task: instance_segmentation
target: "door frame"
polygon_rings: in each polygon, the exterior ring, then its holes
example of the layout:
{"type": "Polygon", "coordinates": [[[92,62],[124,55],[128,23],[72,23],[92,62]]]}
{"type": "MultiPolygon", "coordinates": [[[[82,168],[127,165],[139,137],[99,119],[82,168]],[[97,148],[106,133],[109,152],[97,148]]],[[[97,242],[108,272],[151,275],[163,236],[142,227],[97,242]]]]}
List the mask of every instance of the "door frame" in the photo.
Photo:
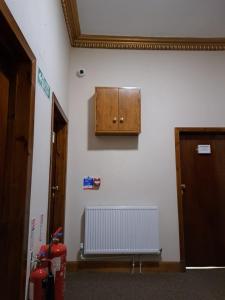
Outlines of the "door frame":
{"type": "Polygon", "coordinates": [[[185,270],[186,265],[185,256],[185,245],[184,240],[185,242],[184,226],[183,205],[182,196],[181,183],[182,185],[181,178],[181,159],[180,152],[181,154],[180,146],[180,142],[181,134],[184,133],[200,133],[200,134],[204,133],[208,134],[212,133],[216,134],[217,133],[225,133],[225,127],[179,127],[175,128],[175,141],[176,163],[176,172],[177,192],[178,214],[179,229],[179,233],[180,255],[180,259],[183,269],[185,270]]]}
{"type": "MultiPolygon", "coordinates": [[[[17,300],[23,300],[25,297],[26,290],[27,265],[28,243],[29,229],[30,207],[31,183],[32,172],[33,152],[34,123],[35,103],[36,68],[36,58],[26,40],[4,0],[0,0],[0,16],[4,26],[1,33],[1,25],[0,28],[0,35],[2,35],[3,40],[2,40],[5,47],[16,55],[21,66],[25,66],[26,64],[27,75],[29,79],[23,83],[24,88],[21,93],[13,95],[14,99],[19,99],[23,98],[22,106],[17,114],[20,116],[25,114],[26,124],[25,132],[26,130],[26,136],[16,137],[17,143],[23,143],[26,150],[26,155],[21,162],[20,157],[16,157],[13,163],[13,168],[18,169],[20,164],[23,163],[25,168],[25,176],[21,177],[17,177],[16,182],[18,186],[23,187],[23,196],[20,200],[21,206],[21,224],[24,232],[21,235],[21,242],[18,246],[20,250],[17,252],[21,254],[18,260],[18,264],[20,265],[20,274],[17,274],[19,278],[17,278],[19,287],[17,300]]],[[[17,71],[17,81],[21,80],[23,75],[17,71]]],[[[12,180],[13,176],[11,173],[8,183],[12,180]]],[[[7,259],[10,260],[10,253],[7,259]]]]}
{"type": "MultiPolygon", "coordinates": [[[[56,111],[59,115],[60,113],[60,117],[63,121],[65,125],[65,132],[67,136],[67,141],[64,149],[66,158],[65,163],[64,169],[65,175],[65,187],[64,185],[65,190],[65,194],[64,201],[66,201],[66,184],[67,164],[67,158],[68,138],[68,119],[61,106],[55,94],[53,92],[52,96],[52,100],[51,119],[51,124],[50,145],[50,157],[49,178],[49,183],[48,204],[47,224],[46,239],[48,242],[51,236],[50,229],[50,210],[51,206],[52,188],[52,171],[53,151],[53,146],[52,139],[54,128],[54,119],[56,111]]],[[[65,210],[64,208],[64,213],[63,228],[64,230],[65,224],[65,210]]],[[[63,241],[64,240],[64,236],[63,235],[62,240],[63,241]]],[[[64,207],[65,209],[65,204],[64,207]]]]}

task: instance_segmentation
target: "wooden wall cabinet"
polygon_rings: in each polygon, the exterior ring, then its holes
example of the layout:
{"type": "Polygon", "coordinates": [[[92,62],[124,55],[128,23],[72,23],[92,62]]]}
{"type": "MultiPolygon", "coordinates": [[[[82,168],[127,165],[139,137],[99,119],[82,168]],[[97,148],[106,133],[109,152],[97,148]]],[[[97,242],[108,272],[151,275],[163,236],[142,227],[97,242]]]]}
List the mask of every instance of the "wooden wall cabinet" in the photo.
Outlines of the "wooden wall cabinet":
{"type": "Polygon", "coordinates": [[[141,120],[140,116],[141,112],[141,103],[140,88],[122,88],[100,87],[96,87],[95,92],[95,135],[139,135],[141,128],[141,120]]]}

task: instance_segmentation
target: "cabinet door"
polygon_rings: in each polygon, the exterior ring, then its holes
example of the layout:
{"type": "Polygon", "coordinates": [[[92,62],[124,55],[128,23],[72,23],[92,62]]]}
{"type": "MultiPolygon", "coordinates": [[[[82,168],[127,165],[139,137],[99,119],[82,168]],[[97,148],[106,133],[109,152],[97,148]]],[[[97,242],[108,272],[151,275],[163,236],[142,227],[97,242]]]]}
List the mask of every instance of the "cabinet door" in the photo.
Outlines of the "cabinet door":
{"type": "Polygon", "coordinates": [[[119,129],[120,131],[138,133],[140,132],[140,89],[134,88],[120,88],[119,91],[119,129]]]}
{"type": "Polygon", "coordinates": [[[117,131],[118,129],[118,88],[96,88],[96,132],[110,132],[117,131]]]}

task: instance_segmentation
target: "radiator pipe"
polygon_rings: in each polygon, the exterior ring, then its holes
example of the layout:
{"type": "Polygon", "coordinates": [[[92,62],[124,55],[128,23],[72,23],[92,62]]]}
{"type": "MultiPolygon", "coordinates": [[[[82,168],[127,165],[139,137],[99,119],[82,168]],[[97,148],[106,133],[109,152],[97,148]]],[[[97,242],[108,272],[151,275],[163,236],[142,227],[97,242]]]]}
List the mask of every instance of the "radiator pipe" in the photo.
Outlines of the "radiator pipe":
{"type": "Polygon", "coordinates": [[[134,274],[135,272],[135,255],[133,255],[132,260],[132,269],[131,274],[134,274]]]}
{"type": "Polygon", "coordinates": [[[139,257],[139,273],[142,274],[142,263],[141,254],[139,257]]]}

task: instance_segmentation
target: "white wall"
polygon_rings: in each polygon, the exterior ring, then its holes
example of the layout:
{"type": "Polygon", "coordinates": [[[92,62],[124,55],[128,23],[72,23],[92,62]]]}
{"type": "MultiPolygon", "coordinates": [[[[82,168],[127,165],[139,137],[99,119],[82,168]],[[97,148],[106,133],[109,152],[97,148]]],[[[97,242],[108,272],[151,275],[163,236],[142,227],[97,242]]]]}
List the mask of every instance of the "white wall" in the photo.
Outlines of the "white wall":
{"type": "MultiPolygon", "coordinates": [[[[66,114],[68,113],[67,85],[68,85],[70,46],[62,9],[60,0],[41,0],[37,1],[33,0],[6,0],[6,2],[37,59],[37,69],[40,67],[51,88],[51,92],[55,93],[66,114]]],[[[46,222],[48,198],[49,167],[50,151],[50,134],[51,104],[52,100],[47,98],[36,82],[34,142],[33,164],[31,198],[30,221],[35,217],[36,225],[34,235],[34,254],[36,254],[41,243],[45,242],[46,232],[46,222]],[[43,213],[44,221],[42,233],[43,241],[39,241],[40,217],[43,213]]],[[[30,250],[28,253],[28,276],[29,274],[29,264],[30,250]]],[[[30,240],[29,242],[29,251],[30,249],[30,240]]]]}
{"type": "Polygon", "coordinates": [[[160,240],[163,251],[163,261],[179,261],[179,244],[175,160],[174,127],[185,126],[225,126],[225,54],[221,52],[180,52],[111,50],[93,49],[73,49],[71,58],[69,104],[69,144],[66,216],[66,242],[68,246],[68,260],[77,260],[77,255],[82,234],[81,221],[85,205],[158,205],[160,210],[160,240]],[[93,106],[91,98],[94,93],[95,86],[137,86],[141,88],[142,98],[142,132],[138,139],[134,137],[95,137],[94,133],[92,112],[93,106]],[[99,191],[82,191],[82,178],[86,175],[100,176],[102,180],[102,185],[99,191]],[[86,68],[88,74],[83,78],[77,78],[76,72],[80,66],[86,68]]]}

